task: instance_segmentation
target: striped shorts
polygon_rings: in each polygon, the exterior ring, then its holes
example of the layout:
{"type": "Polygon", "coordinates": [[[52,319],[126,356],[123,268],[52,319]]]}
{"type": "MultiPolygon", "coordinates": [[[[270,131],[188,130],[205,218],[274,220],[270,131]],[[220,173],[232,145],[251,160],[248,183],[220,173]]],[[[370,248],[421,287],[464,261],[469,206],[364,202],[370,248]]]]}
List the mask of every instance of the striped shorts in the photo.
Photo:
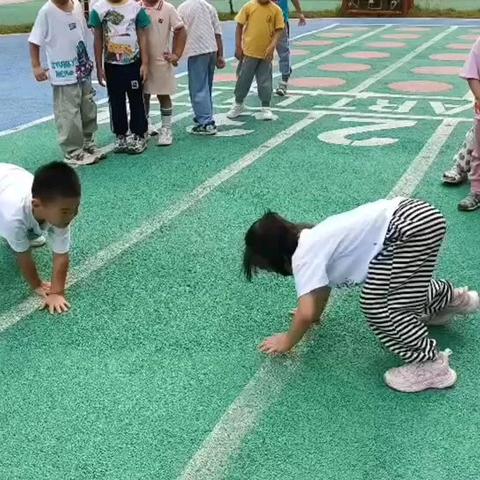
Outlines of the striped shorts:
{"type": "Polygon", "coordinates": [[[440,248],[446,232],[446,222],[442,214],[436,209],[423,201],[409,199],[401,202],[394,214],[390,223],[382,251],[371,261],[361,296],[361,307],[369,325],[379,340],[390,350],[408,362],[434,360],[437,355],[436,341],[428,336],[428,330],[420,318],[442,311],[453,299],[453,287],[449,282],[433,279],[433,273],[435,269],[440,248]]]}

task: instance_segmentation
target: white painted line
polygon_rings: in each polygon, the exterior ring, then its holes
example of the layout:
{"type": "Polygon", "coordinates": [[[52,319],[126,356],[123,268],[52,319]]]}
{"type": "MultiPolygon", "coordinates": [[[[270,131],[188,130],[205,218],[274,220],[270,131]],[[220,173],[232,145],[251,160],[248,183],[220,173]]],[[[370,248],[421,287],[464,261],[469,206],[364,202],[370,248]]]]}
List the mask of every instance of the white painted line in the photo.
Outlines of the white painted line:
{"type": "MultiPolygon", "coordinates": [[[[118,241],[110,245],[96,254],[79,267],[73,269],[67,287],[71,287],[112,262],[120,255],[133,246],[144,240],[159,229],[173,220],[178,216],[198,203],[202,199],[228,180],[251,165],[271,150],[282,144],[296,134],[323,116],[320,112],[310,112],[307,116],[290,127],[284,130],[203,183],[188,194],[181,200],[165,210],[155,217],[148,220],[138,228],[126,235],[118,241]]],[[[34,295],[4,313],[0,314],[0,333],[39,309],[40,299],[34,295]]]]}
{"type": "Polygon", "coordinates": [[[381,79],[390,74],[414,58],[420,53],[429,48],[439,40],[448,35],[459,27],[452,26],[418,47],[408,54],[382,71],[372,76],[352,89],[351,90],[352,93],[358,93],[363,91],[381,79]]]}
{"type": "Polygon", "coordinates": [[[276,104],[277,107],[286,107],[294,103],[299,100],[303,96],[295,95],[289,95],[287,98],[276,104]]]}
{"type": "MultiPolygon", "coordinates": [[[[301,363],[302,355],[302,350],[306,350],[312,342],[312,335],[301,342],[299,355],[281,360],[267,358],[263,364],[219,420],[211,432],[205,439],[196,453],[187,464],[177,480],[220,480],[224,478],[228,467],[234,458],[240,451],[245,438],[253,431],[263,413],[277,400],[285,387],[294,376],[301,363]]],[[[388,196],[390,198],[400,195],[411,196],[453,130],[454,124],[444,121],[439,127],[388,196]]]]}
{"type": "Polygon", "coordinates": [[[470,89],[469,89],[465,95],[464,94],[463,100],[469,101],[473,101],[474,100],[474,96],[470,89]]]}
{"type": "Polygon", "coordinates": [[[414,161],[396,184],[389,197],[404,196],[410,196],[420,183],[430,167],[449,138],[458,123],[458,119],[445,119],[439,126],[414,161]]]}

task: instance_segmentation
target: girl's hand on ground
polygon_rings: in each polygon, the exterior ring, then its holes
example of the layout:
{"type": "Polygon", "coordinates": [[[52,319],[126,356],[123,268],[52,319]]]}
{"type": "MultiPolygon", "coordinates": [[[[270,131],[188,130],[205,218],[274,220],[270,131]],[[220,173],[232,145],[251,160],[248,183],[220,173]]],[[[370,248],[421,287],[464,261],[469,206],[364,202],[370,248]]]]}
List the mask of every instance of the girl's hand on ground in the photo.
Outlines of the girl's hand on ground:
{"type": "Polygon", "coordinates": [[[264,353],[272,356],[279,355],[283,354],[289,351],[293,346],[290,339],[288,334],[278,334],[268,338],[260,346],[260,350],[264,353]]]}
{"type": "Polygon", "coordinates": [[[71,306],[66,300],[64,296],[59,294],[50,294],[45,298],[45,302],[41,310],[48,308],[50,314],[60,313],[59,314],[67,312],[71,306]]]}
{"type": "Polygon", "coordinates": [[[48,70],[43,68],[44,67],[40,66],[34,68],[33,71],[35,78],[38,82],[40,82],[48,80],[48,70]]]}
{"type": "Polygon", "coordinates": [[[42,282],[40,286],[35,289],[35,292],[41,297],[45,299],[48,295],[49,295],[51,286],[50,282],[42,282]]]}
{"type": "Polygon", "coordinates": [[[226,64],[225,59],[222,57],[218,57],[216,62],[216,66],[218,69],[222,69],[225,68],[226,64]]]}

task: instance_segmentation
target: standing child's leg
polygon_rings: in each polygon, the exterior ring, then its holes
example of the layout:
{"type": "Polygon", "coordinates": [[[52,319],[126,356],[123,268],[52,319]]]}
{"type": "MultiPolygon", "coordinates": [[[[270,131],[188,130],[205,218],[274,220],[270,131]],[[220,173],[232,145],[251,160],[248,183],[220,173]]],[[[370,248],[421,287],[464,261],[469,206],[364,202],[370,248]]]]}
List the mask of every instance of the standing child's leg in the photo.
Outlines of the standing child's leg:
{"type": "Polygon", "coordinates": [[[128,123],[126,100],[126,95],[127,85],[126,80],[123,74],[123,66],[105,63],[105,72],[110,111],[110,121],[112,130],[116,137],[113,151],[116,153],[125,153],[128,149],[127,141],[128,123]]]}
{"type": "MultiPolygon", "coordinates": [[[[421,320],[426,314],[434,314],[444,311],[455,299],[454,289],[449,282],[431,279],[446,229],[445,217],[433,207],[419,200],[405,200],[394,214],[387,233],[384,247],[378,256],[371,262],[361,298],[361,306],[371,328],[382,343],[393,352],[409,363],[402,367],[390,370],[385,375],[385,382],[393,388],[405,392],[415,392],[430,388],[445,388],[455,383],[456,375],[449,367],[447,354],[438,352],[436,341],[429,337],[427,327],[421,320]]],[[[474,292],[469,292],[473,295],[468,294],[471,310],[478,309],[478,295],[474,292]]]]}
{"type": "Polygon", "coordinates": [[[160,105],[162,125],[158,142],[158,145],[163,146],[167,146],[171,145],[173,141],[172,128],[172,116],[173,108],[171,99],[170,95],[159,95],[158,98],[160,105]]]}
{"type": "Polygon", "coordinates": [[[146,150],[147,144],[146,136],[148,128],[147,118],[145,113],[145,109],[142,84],[140,73],[140,63],[136,62],[129,65],[125,66],[125,73],[128,83],[127,95],[129,100],[130,110],[130,130],[133,135],[129,142],[128,149],[128,153],[135,154],[139,154],[146,150]]]}
{"type": "Polygon", "coordinates": [[[188,58],[189,87],[190,97],[194,114],[194,122],[196,125],[190,128],[188,132],[199,135],[212,135],[217,133],[215,122],[213,116],[213,111],[211,85],[211,75],[212,63],[215,64],[216,53],[209,53],[190,57],[188,58]]]}
{"type": "Polygon", "coordinates": [[[474,147],[474,126],[467,133],[464,141],[460,149],[454,157],[454,166],[443,174],[443,183],[450,185],[460,185],[466,181],[471,167],[471,158],[474,147]]]}
{"type": "Polygon", "coordinates": [[[260,118],[262,120],[268,121],[273,119],[273,115],[270,106],[273,87],[272,62],[260,61],[256,71],[256,79],[259,97],[261,101],[262,107],[260,118]]]}
{"type": "Polygon", "coordinates": [[[93,88],[90,80],[85,80],[82,84],[82,97],[81,110],[83,133],[84,138],[83,147],[84,152],[92,156],[95,161],[97,161],[106,158],[106,154],[96,147],[94,139],[94,135],[98,128],[97,121],[97,106],[95,100],[95,91],[93,88]]]}
{"type": "Polygon", "coordinates": [[[235,104],[231,110],[227,113],[227,117],[233,119],[241,115],[244,111],[244,101],[248,94],[257,70],[257,68],[261,60],[249,57],[243,57],[237,68],[237,80],[235,88],[235,104]]]}
{"type": "Polygon", "coordinates": [[[474,133],[474,149],[471,156],[470,171],[471,191],[468,197],[461,201],[458,206],[458,209],[462,211],[472,211],[480,207],[480,120],[475,120],[474,133]]]}
{"type": "Polygon", "coordinates": [[[276,94],[280,96],[285,96],[287,92],[288,83],[291,73],[290,51],[289,38],[289,24],[287,23],[280,39],[277,45],[277,51],[279,58],[279,67],[281,75],[281,80],[276,90],[276,94]]]}
{"type": "Polygon", "coordinates": [[[150,115],[150,106],[151,95],[147,93],[144,93],[144,100],[145,112],[147,119],[148,130],[147,131],[148,136],[154,136],[158,135],[158,131],[155,126],[151,120],[150,115]]]}
{"type": "Polygon", "coordinates": [[[64,153],[65,161],[74,165],[90,163],[94,163],[94,160],[84,155],[83,150],[84,137],[81,111],[82,97],[82,89],[80,84],[73,84],[75,85],[53,86],[54,110],[55,123],[58,131],[59,143],[64,153]]]}

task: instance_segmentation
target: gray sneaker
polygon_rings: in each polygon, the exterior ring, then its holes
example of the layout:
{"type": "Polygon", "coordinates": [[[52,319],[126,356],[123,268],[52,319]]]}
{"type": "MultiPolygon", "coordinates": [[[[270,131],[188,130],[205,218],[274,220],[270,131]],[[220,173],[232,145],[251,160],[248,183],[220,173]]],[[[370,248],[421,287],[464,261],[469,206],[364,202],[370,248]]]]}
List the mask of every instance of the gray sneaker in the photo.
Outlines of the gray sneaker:
{"type": "Polygon", "coordinates": [[[281,81],[278,86],[275,92],[277,95],[282,97],[286,96],[287,92],[287,83],[283,81],[281,81]]]}
{"type": "Polygon", "coordinates": [[[82,151],[78,152],[66,154],[63,161],[73,167],[89,165],[96,163],[96,159],[92,156],[82,151]]]}
{"type": "Polygon", "coordinates": [[[124,135],[118,135],[115,140],[113,150],[114,153],[127,153],[128,151],[127,137],[124,135]]]}
{"type": "Polygon", "coordinates": [[[145,138],[138,135],[132,135],[128,140],[128,153],[134,155],[140,154],[144,152],[146,150],[147,146],[147,142],[145,138]]]}
{"type": "Polygon", "coordinates": [[[83,152],[91,156],[92,156],[98,161],[102,160],[106,158],[106,153],[97,147],[93,139],[89,140],[85,140],[83,148],[83,152]]]}
{"type": "Polygon", "coordinates": [[[477,209],[480,208],[480,193],[473,193],[473,192],[458,204],[458,210],[463,211],[472,211],[477,209]]]}

